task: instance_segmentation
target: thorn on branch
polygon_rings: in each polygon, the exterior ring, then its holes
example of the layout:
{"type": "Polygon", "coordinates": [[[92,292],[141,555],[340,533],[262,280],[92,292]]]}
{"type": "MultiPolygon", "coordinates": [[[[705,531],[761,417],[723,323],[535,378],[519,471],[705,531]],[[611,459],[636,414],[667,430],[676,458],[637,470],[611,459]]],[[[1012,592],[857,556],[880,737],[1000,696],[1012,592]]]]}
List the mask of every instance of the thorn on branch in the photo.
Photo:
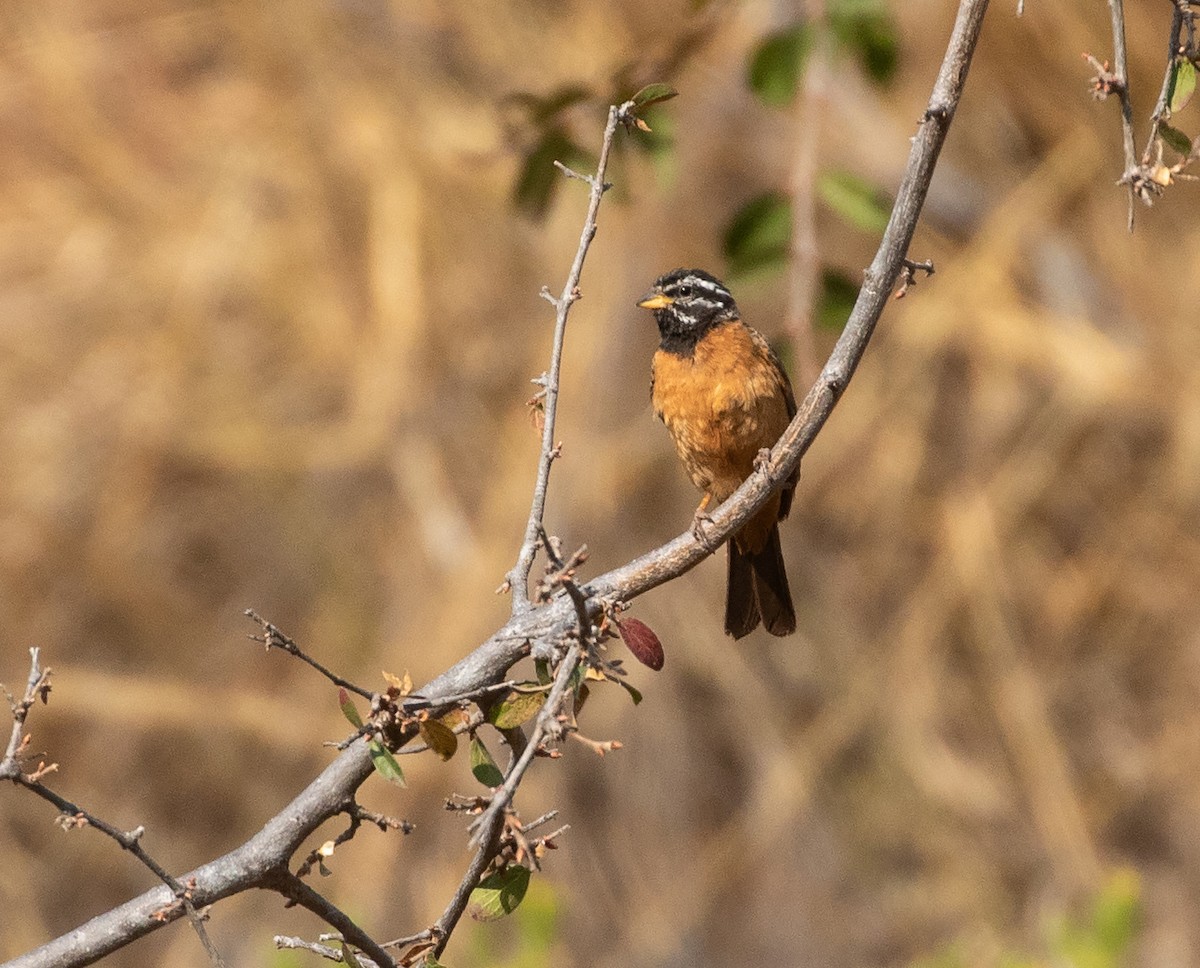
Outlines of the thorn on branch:
{"type": "Polygon", "coordinates": [[[595,176],[582,174],[573,170],[558,160],[554,160],[552,165],[569,178],[579,180],[591,185],[595,184],[595,176]]]}
{"type": "Polygon", "coordinates": [[[900,284],[893,297],[895,299],[900,299],[905,296],[910,286],[917,285],[916,271],[923,271],[927,277],[932,276],[935,270],[932,260],[926,260],[922,262],[916,262],[906,258],[902,262],[901,279],[900,284]]]}
{"type": "Polygon", "coordinates": [[[599,741],[593,740],[575,731],[568,734],[570,738],[574,739],[593,751],[600,757],[604,757],[607,753],[619,750],[623,748],[623,744],[618,740],[599,741]]]}

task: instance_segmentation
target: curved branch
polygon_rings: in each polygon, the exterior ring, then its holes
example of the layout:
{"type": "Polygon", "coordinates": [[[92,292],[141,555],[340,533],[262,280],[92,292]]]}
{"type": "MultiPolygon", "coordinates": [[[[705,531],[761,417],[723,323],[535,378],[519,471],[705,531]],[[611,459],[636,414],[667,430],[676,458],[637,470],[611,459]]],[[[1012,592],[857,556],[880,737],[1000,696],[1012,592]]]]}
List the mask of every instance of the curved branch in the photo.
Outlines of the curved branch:
{"type": "MultiPolygon", "coordinates": [[[[960,98],[987,6],[987,0],[961,0],[949,46],[911,151],[887,229],[846,326],[822,372],[760,472],[754,474],[712,514],[708,549],[687,533],[582,587],[590,614],[600,616],[605,601],[628,601],[690,570],[754,514],[801,461],[852,378],[900,272],[941,150],[960,98]]],[[[180,878],[196,886],[191,890],[195,905],[202,906],[267,882],[282,871],[303,840],[324,821],[348,808],[357,789],[373,771],[366,741],[359,738],[298,796],[246,844],[180,878]]],[[[578,623],[576,604],[565,592],[544,605],[520,611],[473,652],[418,691],[424,705],[435,705],[448,697],[479,690],[503,679],[512,664],[529,653],[532,642],[558,639],[578,623]]],[[[9,963],[9,968],[61,968],[88,964],[161,926],[153,915],[172,903],[171,891],[164,884],[9,963]]]]}

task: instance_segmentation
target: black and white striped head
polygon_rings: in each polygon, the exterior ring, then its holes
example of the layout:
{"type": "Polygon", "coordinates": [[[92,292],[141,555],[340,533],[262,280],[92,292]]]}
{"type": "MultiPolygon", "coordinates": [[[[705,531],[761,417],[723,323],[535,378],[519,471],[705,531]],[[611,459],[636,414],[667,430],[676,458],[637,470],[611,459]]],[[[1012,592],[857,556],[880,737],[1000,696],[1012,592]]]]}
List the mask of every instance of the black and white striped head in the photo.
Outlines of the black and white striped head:
{"type": "Polygon", "coordinates": [[[729,290],[716,278],[703,270],[679,268],[661,276],[638,303],[639,307],[653,310],[660,332],[663,350],[690,356],[699,338],[716,326],[739,318],[739,310],[729,290]]]}

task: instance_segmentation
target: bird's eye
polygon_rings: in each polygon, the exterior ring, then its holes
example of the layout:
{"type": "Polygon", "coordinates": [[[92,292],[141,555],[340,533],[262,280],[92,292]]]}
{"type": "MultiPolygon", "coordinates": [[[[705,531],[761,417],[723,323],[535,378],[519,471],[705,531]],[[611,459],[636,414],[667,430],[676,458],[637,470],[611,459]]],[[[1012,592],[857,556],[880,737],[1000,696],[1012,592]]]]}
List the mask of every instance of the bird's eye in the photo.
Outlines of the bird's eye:
{"type": "Polygon", "coordinates": [[[683,298],[688,298],[693,294],[693,290],[691,286],[686,284],[679,287],[679,296],[683,298]]]}

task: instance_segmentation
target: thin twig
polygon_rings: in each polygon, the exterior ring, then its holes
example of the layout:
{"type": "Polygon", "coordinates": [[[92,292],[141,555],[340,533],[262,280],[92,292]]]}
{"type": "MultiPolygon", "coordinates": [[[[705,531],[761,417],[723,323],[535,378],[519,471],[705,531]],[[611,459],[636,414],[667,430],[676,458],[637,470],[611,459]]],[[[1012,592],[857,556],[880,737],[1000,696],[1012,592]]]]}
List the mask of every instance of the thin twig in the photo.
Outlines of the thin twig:
{"type": "Polygon", "coordinates": [[[385,950],[340,909],[299,877],[285,870],[270,875],[263,885],[280,893],[291,901],[315,914],[338,931],[345,940],[367,954],[379,968],[396,968],[395,963],[385,950]]]}
{"type": "Polygon", "coordinates": [[[1172,23],[1169,35],[1166,67],[1160,93],[1151,117],[1151,129],[1142,161],[1143,165],[1150,164],[1153,144],[1158,136],[1159,125],[1171,116],[1169,104],[1175,70],[1175,62],[1180,53],[1180,41],[1186,15],[1190,27],[1195,15],[1191,12],[1187,11],[1176,2],[1172,14],[1172,23]]]}
{"type": "MultiPolygon", "coordinates": [[[[313,942],[297,937],[277,935],[272,939],[277,949],[292,949],[305,950],[331,961],[343,964],[344,958],[341,948],[334,948],[324,944],[313,942]]],[[[358,959],[363,968],[376,968],[374,961],[360,955],[358,959]]]]}
{"type": "Polygon", "coordinates": [[[633,107],[633,101],[610,107],[595,175],[582,176],[557,163],[559,168],[570,176],[584,180],[590,185],[589,204],[578,248],[561,295],[555,299],[545,288],[542,295],[556,307],[556,320],[549,371],[544,375],[542,444],[528,522],[516,562],[506,577],[512,596],[512,614],[516,615],[533,607],[528,590],[528,579],[536,552],[539,531],[542,526],[550,469],[557,454],[554,438],[562,357],[568,315],[573,304],[580,298],[579,283],[585,258],[595,234],[598,209],[607,186],[605,179],[611,147],[618,127],[628,116],[633,107]]]}
{"type": "Polygon", "coordinates": [[[544,691],[545,687],[540,685],[530,685],[527,681],[507,680],[502,682],[490,684],[455,695],[430,699],[416,693],[404,698],[401,704],[404,712],[409,713],[436,705],[441,707],[462,702],[472,702],[498,692],[511,691],[530,693],[544,691]]]}
{"type": "Polygon", "coordinates": [[[308,664],[336,685],[355,693],[370,701],[374,699],[376,694],[339,676],[305,653],[299,648],[296,642],[271,623],[264,619],[252,609],[247,609],[243,612],[263,629],[263,636],[250,636],[251,639],[264,644],[268,651],[273,647],[278,648],[308,664]]]}
{"type": "Polygon", "coordinates": [[[1120,100],[1125,164],[1123,179],[1127,181],[1128,193],[1128,231],[1132,232],[1134,228],[1135,176],[1138,168],[1133,130],[1131,98],[1129,90],[1123,0],[1109,0],[1114,49],[1115,88],[1120,100]]]}

